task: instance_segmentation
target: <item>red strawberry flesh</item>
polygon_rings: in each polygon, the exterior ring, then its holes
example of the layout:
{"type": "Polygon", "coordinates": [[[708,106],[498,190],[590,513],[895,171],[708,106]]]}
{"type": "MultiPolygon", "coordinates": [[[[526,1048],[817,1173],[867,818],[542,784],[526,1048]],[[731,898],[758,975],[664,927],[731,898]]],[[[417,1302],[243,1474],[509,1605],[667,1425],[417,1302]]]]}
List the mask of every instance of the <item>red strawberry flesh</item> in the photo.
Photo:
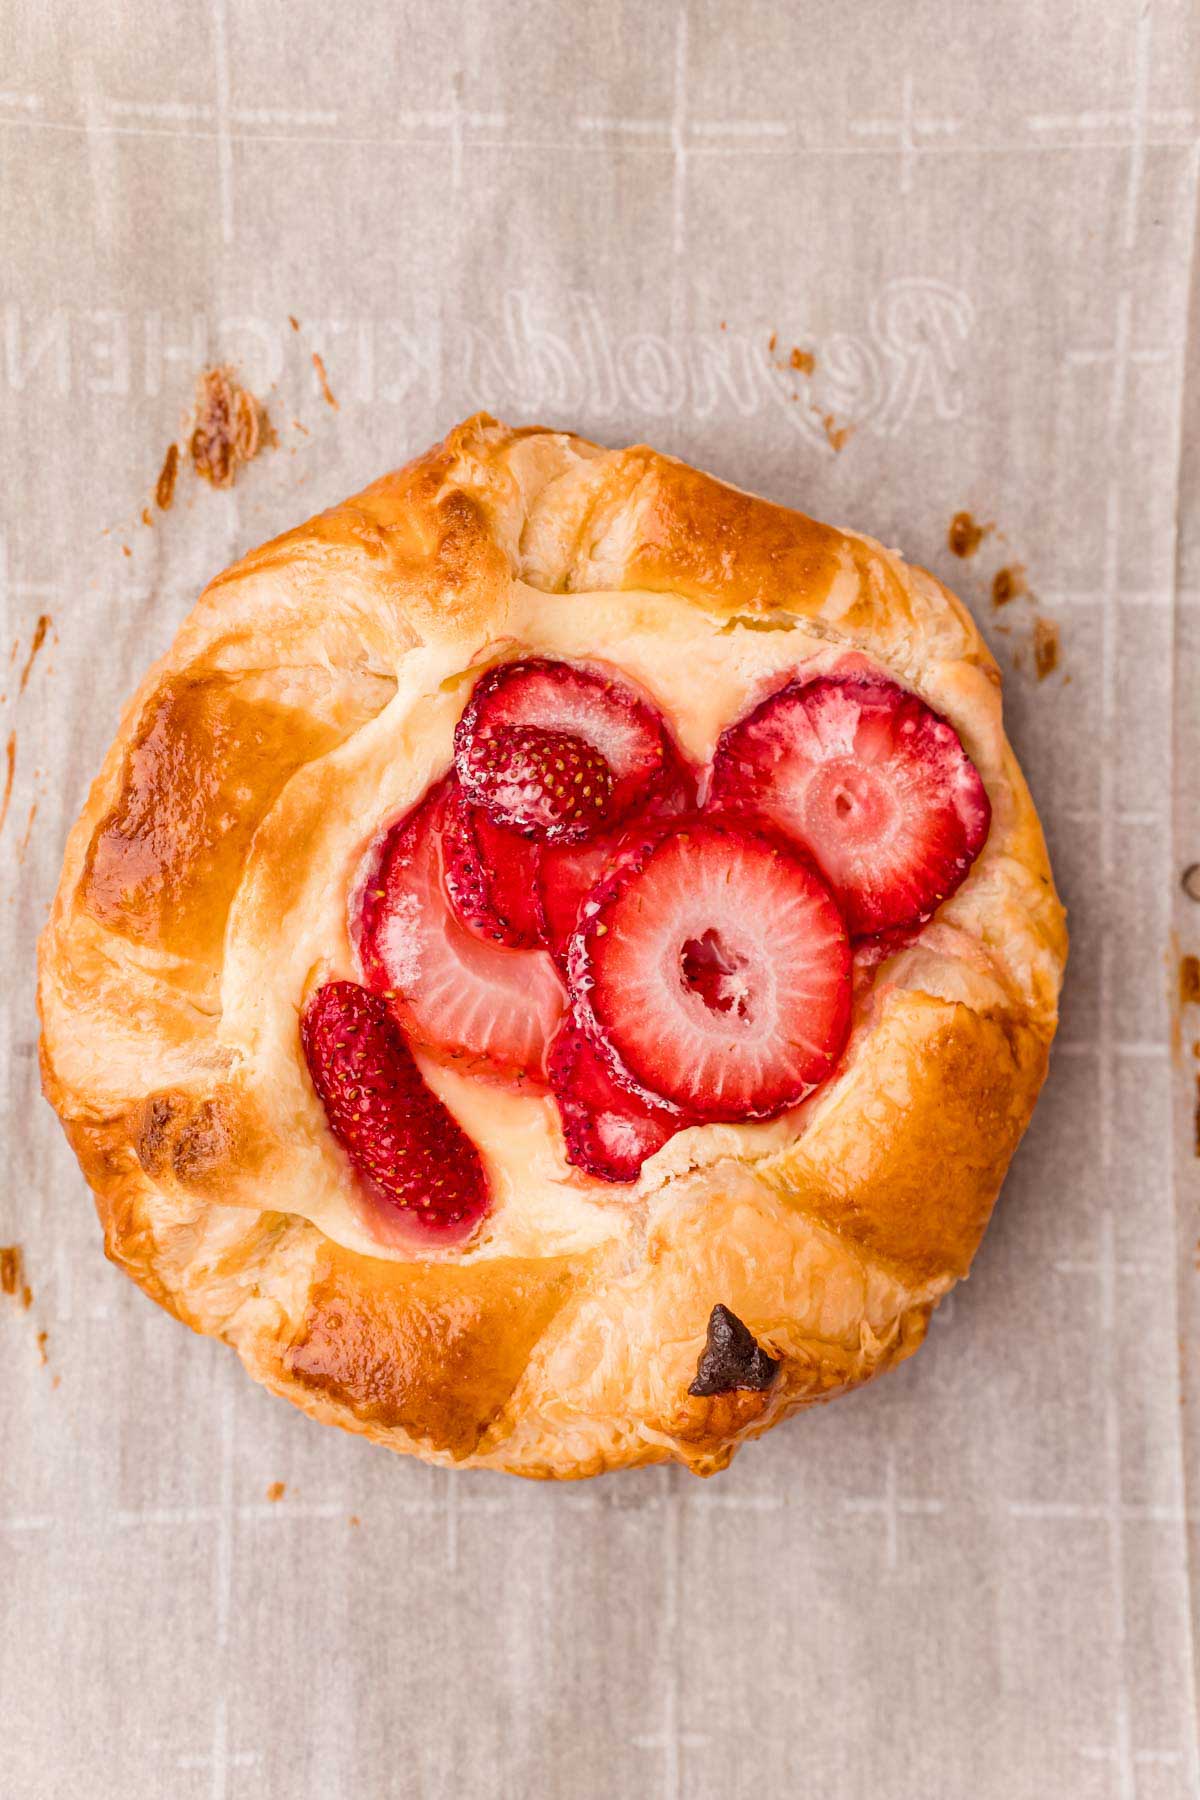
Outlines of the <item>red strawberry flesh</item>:
{"type": "Polygon", "coordinates": [[[586,903],[568,954],[569,978],[578,1018],[619,1083],[651,1102],[664,1099],[702,1120],[729,1120],[772,1116],[799,1102],[833,1071],[849,1031],[850,954],[845,925],[827,889],[806,858],[782,841],[727,819],[707,818],[651,828],[632,840],[586,903]]]}
{"type": "Polygon", "coordinates": [[[551,959],[543,950],[513,950],[485,940],[461,924],[449,902],[444,877],[443,821],[456,792],[452,780],[437,785],[420,805],[388,834],[367,877],[359,919],[352,926],[366,982],[384,996],[410,1038],[442,1057],[469,1064],[482,1073],[545,1080],[545,1054],[564,1010],[564,991],[551,959]]]}
{"type": "Polygon", "coordinates": [[[581,843],[543,846],[538,865],[538,898],[543,940],[564,967],[568,944],[578,922],[581,906],[633,831],[644,828],[647,822],[684,814],[696,805],[696,775],[671,747],[661,779],[640,805],[636,819],[627,821],[622,829],[592,837],[581,843]]]}
{"type": "Polygon", "coordinates": [[[442,826],[442,841],[447,892],[457,918],[475,934],[511,949],[533,949],[541,944],[541,917],[537,899],[539,845],[492,822],[483,808],[471,806],[456,787],[447,799],[442,826]]]}
{"type": "Polygon", "coordinates": [[[600,752],[576,736],[535,726],[513,726],[474,740],[460,762],[460,777],[469,800],[484,809],[495,824],[543,841],[570,841],[587,836],[603,825],[611,802],[614,777],[600,752]]]}
{"type": "Polygon", "coordinates": [[[710,803],[714,809],[761,817],[808,852],[826,877],[856,937],[920,923],[961,884],[984,843],[990,823],[990,804],[978,773],[952,727],[917,698],[883,676],[857,675],[792,682],[723,734],[714,763],[710,803]]]}
{"type": "MultiPolygon", "coordinates": [[[[497,666],[479,680],[457,728],[455,740],[456,762],[464,790],[473,801],[489,805],[487,782],[476,784],[474,771],[486,761],[488,741],[533,729],[559,739],[570,738],[605,765],[612,788],[591,829],[603,819],[611,824],[624,817],[649,793],[661,776],[667,761],[668,741],[657,711],[628,684],[607,670],[536,658],[497,666]]],[[[500,824],[512,821],[501,813],[496,815],[500,824]]]]}
{"type": "Polygon", "coordinates": [[[322,1102],[329,1127],[360,1179],[359,1211],[366,1229],[380,1242],[399,1246],[432,1239],[453,1244],[468,1238],[490,1208],[490,1190],[478,1150],[450,1112],[426,1085],[401,1031],[384,1001],[353,981],[328,982],[316,992],[301,1015],[301,1041],[313,1085],[322,1102]]]}
{"type": "Polygon", "coordinates": [[[568,1162],[597,1178],[614,1184],[636,1181],[645,1160],[691,1122],[677,1109],[655,1103],[622,1087],[614,1078],[605,1061],[582,1030],[569,1018],[562,1026],[551,1049],[549,1064],[550,1076],[563,1127],[568,1162]]]}

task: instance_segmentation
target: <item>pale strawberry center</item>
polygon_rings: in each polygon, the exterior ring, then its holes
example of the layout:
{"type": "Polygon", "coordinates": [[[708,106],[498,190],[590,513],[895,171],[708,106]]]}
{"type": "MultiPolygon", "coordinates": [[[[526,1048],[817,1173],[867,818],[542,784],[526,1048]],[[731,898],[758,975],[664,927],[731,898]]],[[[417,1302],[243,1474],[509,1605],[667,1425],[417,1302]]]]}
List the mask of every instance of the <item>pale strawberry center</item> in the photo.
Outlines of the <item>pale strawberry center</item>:
{"type": "Polygon", "coordinates": [[[751,959],[729,944],[719,931],[709,928],[701,936],[685,939],[680,952],[680,966],[685,990],[696,996],[712,1011],[745,1019],[749,1006],[752,980],[751,959]]]}
{"type": "Polygon", "coordinates": [[[802,806],[804,831],[812,842],[839,844],[844,852],[854,852],[870,846],[888,843],[903,818],[893,787],[874,771],[846,757],[816,766],[805,789],[802,806]]]}

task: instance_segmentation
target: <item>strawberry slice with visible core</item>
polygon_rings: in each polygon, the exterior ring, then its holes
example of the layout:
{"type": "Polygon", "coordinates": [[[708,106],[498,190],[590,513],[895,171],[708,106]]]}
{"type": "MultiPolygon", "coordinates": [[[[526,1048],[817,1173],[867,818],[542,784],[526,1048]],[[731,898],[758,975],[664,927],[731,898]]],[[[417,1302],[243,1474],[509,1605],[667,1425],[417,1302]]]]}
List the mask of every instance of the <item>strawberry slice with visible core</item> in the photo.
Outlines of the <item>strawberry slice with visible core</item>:
{"type": "Polygon", "coordinates": [[[360,1215],[367,1230],[378,1241],[396,1246],[436,1237],[440,1242],[462,1242],[490,1209],[490,1187],[477,1149],[455,1118],[425,1083],[400,1029],[383,999],[354,982],[342,980],[323,985],[304,1008],[300,1028],[302,1045],[313,1084],[323,1104],[328,1125],[361,1180],[360,1215]]]}
{"type": "Polygon", "coordinates": [[[457,918],[477,935],[514,950],[540,947],[542,939],[542,921],[537,899],[540,846],[519,835],[494,824],[483,809],[469,805],[455,784],[447,799],[442,828],[446,888],[457,918]]]}
{"type": "MultiPolygon", "coordinates": [[[[656,710],[626,683],[605,670],[536,658],[500,665],[481,677],[456,729],[455,750],[458,775],[468,799],[487,808],[497,823],[561,835],[581,835],[603,823],[614,824],[630,812],[660,779],[668,758],[668,739],[656,710]],[[581,786],[588,785],[586,772],[604,765],[611,788],[601,808],[588,808],[587,817],[562,812],[563,798],[548,790],[531,796],[528,782],[511,780],[513,769],[542,766],[545,742],[532,739],[533,730],[555,740],[560,760],[564,737],[577,741],[581,786]],[[487,748],[496,739],[504,740],[499,751],[487,748]],[[500,774],[488,774],[494,759],[500,774]],[[519,755],[514,745],[524,736],[519,755]]],[[[549,769],[554,778],[566,772],[549,769]]]]}
{"type": "Polygon", "coordinates": [[[831,895],[806,859],[788,844],[727,820],[713,818],[667,825],[636,837],[586,904],[568,953],[569,980],[580,1022],[605,1058],[616,1080],[649,1100],[664,1099],[704,1121],[769,1117],[795,1104],[830,1074],[846,1042],[850,1015],[850,951],[845,926],[831,895]]]}
{"type": "Polygon", "coordinates": [[[630,1183],[638,1178],[644,1161],[692,1121],[675,1108],[649,1101],[620,1086],[585,1033],[569,1017],[560,1029],[550,1050],[549,1072],[562,1123],[569,1162],[594,1177],[613,1183],[630,1183]]]}
{"type": "Polygon", "coordinates": [[[809,852],[832,887],[854,936],[922,922],[961,884],[988,835],[991,811],[984,784],[952,727],[916,697],[883,676],[857,675],[792,682],[723,734],[714,763],[710,804],[716,809],[761,816],[809,852]]]}
{"type": "Polygon", "coordinates": [[[455,792],[452,782],[442,782],[387,836],[364,886],[360,915],[353,933],[369,987],[387,996],[402,1027],[416,1042],[445,1057],[476,1064],[493,1073],[544,1079],[546,1050],[565,1008],[563,987],[550,957],[543,951],[516,951],[486,941],[467,929],[454,914],[444,885],[443,819],[455,792]]]}

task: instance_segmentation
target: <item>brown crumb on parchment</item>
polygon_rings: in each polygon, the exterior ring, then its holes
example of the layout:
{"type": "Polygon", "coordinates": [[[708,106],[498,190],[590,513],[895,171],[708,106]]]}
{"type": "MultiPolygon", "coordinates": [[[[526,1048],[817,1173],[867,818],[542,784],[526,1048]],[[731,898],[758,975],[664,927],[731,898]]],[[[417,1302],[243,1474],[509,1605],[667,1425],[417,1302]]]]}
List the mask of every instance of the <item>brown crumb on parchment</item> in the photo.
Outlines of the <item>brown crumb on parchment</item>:
{"type": "Polygon", "coordinates": [[[975,554],[984,538],[993,528],[991,523],[979,524],[968,510],[956,512],[950,523],[947,540],[950,551],[959,558],[969,558],[975,554]]]}
{"type": "Polygon", "coordinates": [[[1179,999],[1181,1004],[1200,1004],[1200,957],[1193,955],[1185,955],[1180,959],[1179,970],[1179,999]]]}
{"type": "Polygon", "coordinates": [[[19,1245],[0,1246],[0,1293],[16,1298],[23,1309],[27,1310],[32,1302],[32,1290],[24,1278],[23,1251],[19,1245]]]}
{"type": "Polygon", "coordinates": [[[322,357],[315,350],[312,354],[312,362],[317,375],[323,396],[327,404],[335,410],[339,410],[339,404],[331,389],[322,357]]]}
{"type": "Polygon", "coordinates": [[[197,385],[195,420],[189,442],[190,457],[197,474],[217,488],[228,488],[235,482],[239,468],[253,459],[271,438],[269,419],[261,403],[222,366],[202,373],[197,385]]]}
{"type": "Polygon", "coordinates": [[[155,501],[160,510],[170,509],[173,501],[179,462],[179,447],[177,443],[171,443],[168,447],[156,484],[155,501]]]}
{"type": "Polygon", "coordinates": [[[37,620],[29,652],[20,677],[18,693],[24,693],[35,662],[52,624],[52,617],[48,614],[42,614],[37,620]]]}
{"type": "Polygon", "coordinates": [[[991,594],[993,606],[1002,607],[1027,593],[1024,565],[1015,564],[1000,568],[993,577],[991,594]]]}
{"type": "Polygon", "coordinates": [[[274,1481],[266,1488],[266,1497],[269,1503],[277,1503],[284,1497],[286,1490],[286,1484],[280,1481],[274,1481]]]}
{"type": "Polygon", "coordinates": [[[6,819],[11,797],[15,771],[17,741],[15,729],[9,735],[6,745],[6,772],[2,794],[0,794],[0,829],[2,829],[6,819]]]}
{"type": "Polygon", "coordinates": [[[1046,679],[1059,665],[1061,643],[1058,623],[1038,614],[1033,622],[1033,650],[1036,673],[1038,681],[1046,679]]]}
{"type": "Polygon", "coordinates": [[[850,425],[838,426],[835,417],[832,413],[826,413],[821,416],[821,421],[827,440],[835,452],[839,454],[853,432],[854,427],[850,425]]]}

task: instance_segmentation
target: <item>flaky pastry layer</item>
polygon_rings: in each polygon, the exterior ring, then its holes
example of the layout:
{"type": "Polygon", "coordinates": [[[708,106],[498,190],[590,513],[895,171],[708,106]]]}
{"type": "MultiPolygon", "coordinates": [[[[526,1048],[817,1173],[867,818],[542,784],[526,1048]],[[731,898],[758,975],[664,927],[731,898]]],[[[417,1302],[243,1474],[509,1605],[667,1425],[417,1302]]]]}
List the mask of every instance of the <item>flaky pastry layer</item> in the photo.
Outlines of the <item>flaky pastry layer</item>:
{"type": "Polygon", "coordinates": [[[43,1082],[95,1194],[109,1256],[181,1320],[233,1344],[252,1375],[314,1415],[428,1459],[564,1478],[671,1458],[704,1475],[725,1466],[735,1447],[795,1409],[856,1387],[918,1347],[933,1305],[967,1271],[1045,1073],[1066,949],[1065,929],[1034,807],[1002,729],[999,673],[966,610],[940,583],[874,542],[748,495],[643,447],[611,452],[562,433],[510,430],[481,414],[411,465],[248,556],[217,579],[134,697],[70,840],[39,959],[43,1082]],[[637,680],[657,702],[692,758],[706,761],[721,730],[787,676],[867,658],[951,720],[986,784],[993,811],[990,836],[967,880],[906,949],[885,960],[857,1003],[850,1050],[840,1074],[805,1105],[769,1124],[694,1128],[671,1140],[631,1188],[614,1190],[567,1167],[553,1105],[422,1061],[428,1077],[482,1149],[498,1204],[470,1251],[415,1262],[371,1244],[353,1204],[353,1178],[307,1077],[296,1023],[313,981],[356,973],[347,931],[346,895],[370,841],[449,766],[453,726],[479,668],[525,653],[607,660],[637,680]],[[728,1306],[782,1366],[770,1390],[689,1395],[712,1306],[728,1306]]]}

